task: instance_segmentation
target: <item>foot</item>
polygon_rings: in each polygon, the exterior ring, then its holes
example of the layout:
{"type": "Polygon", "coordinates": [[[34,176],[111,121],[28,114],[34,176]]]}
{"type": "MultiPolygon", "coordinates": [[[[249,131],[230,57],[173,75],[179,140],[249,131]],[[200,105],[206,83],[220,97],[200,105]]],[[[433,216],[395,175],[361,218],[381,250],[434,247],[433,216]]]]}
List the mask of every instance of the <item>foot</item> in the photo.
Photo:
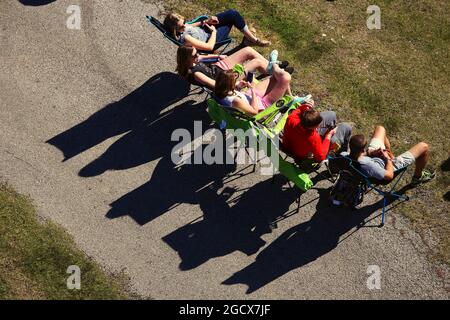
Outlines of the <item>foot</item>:
{"type": "Polygon", "coordinates": [[[252,46],[267,47],[271,45],[271,42],[267,40],[263,40],[258,38],[255,39],[257,40],[250,40],[244,37],[241,44],[243,46],[252,46]]]}
{"type": "Polygon", "coordinates": [[[284,70],[290,74],[293,74],[295,70],[294,68],[289,66],[289,67],[284,68],[284,70]]]}
{"type": "Polygon", "coordinates": [[[283,69],[285,69],[289,66],[289,62],[287,61],[280,61],[279,63],[279,67],[283,69]]]}
{"type": "Polygon", "coordinates": [[[267,68],[267,72],[272,75],[273,65],[274,64],[278,63],[278,52],[277,50],[273,50],[269,56],[268,60],[269,60],[268,66],[267,68]]]}
{"type": "Polygon", "coordinates": [[[436,172],[433,170],[434,171],[423,170],[420,178],[413,176],[411,183],[414,186],[420,185],[420,184],[428,182],[432,180],[436,176],[436,172]]]}

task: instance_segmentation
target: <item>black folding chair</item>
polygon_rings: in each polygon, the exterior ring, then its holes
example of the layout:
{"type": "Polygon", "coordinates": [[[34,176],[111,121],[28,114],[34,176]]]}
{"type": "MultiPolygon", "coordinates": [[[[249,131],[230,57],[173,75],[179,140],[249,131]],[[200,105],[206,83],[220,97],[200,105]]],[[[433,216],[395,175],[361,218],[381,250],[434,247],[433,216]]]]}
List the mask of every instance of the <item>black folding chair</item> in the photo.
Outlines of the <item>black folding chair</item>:
{"type": "Polygon", "coordinates": [[[385,210],[388,203],[388,198],[401,199],[399,200],[409,201],[409,196],[397,193],[396,187],[402,178],[408,167],[407,167],[394,171],[394,179],[390,181],[380,180],[374,178],[368,177],[367,173],[362,169],[358,161],[352,159],[346,156],[337,156],[335,157],[329,157],[330,166],[332,171],[337,170],[340,172],[343,170],[350,172],[356,179],[358,179],[365,184],[367,189],[366,194],[373,190],[383,197],[383,204],[381,220],[379,227],[383,227],[385,223],[385,210]],[[388,190],[382,190],[380,187],[393,184],[388,190]]]}
{"type": "MultiPolygon", "coordinates": [[[[169,35],[164,27],[164,25],[157,19],[151,16],[146,16],[147,21],[158,29],[164,36],[166,38],[176,45],[181,47],[182,43],[181,42],[175,39],[170,35],[169,35]]],[[[219,52],[222,53],[225,51],[232,41],[232,40],[233,39],[229,38],[222,41],[216,42],[216,43],[212,51],[198,50],[201,53],[211,53],[217,50],[223,46],[225,47],[219,52]]],[[[203,17],[205,19],[208,17],[204,16],[200,16],[200,17],[193,19],[193,21],[201,21],[203,17]]]]}

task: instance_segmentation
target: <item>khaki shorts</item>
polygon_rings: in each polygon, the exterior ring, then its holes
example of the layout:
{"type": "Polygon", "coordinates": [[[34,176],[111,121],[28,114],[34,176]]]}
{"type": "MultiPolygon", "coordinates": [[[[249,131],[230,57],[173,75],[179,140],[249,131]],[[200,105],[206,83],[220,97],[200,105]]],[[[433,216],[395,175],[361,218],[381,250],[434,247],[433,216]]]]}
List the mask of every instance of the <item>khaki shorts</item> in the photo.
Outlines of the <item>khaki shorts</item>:
{"type": "MultiPolygon", "coordinates": [[[[412,164],[415,162],[415,158],[411,152],[407,151],[402,154],[396,157],[392,160],[394,168],[394,171],[399,170],[412,164]]],[[[372,138],[370,141],[368,148],[369,155],[372,151],[380,149],[386,149],[384,142],[380,139],[376,138],[372,138]]]]}
{"type": "Polygon", "coordinates": [[[394,158],[393,161],[394,171],[399,170],[405,167],[407,167],[415,162],[415,158],[413,154],[409,151],[407,151],[402,154],[394,158]]]}
{"type": "Polygon", "coordinates": [[[368,149],[367,149],[369,154],[370,153],[375,150],[380,149],[386,149],[386,148],[383,141],[381,139],[377,138],[372,138],[369,143],[368,149]]]}

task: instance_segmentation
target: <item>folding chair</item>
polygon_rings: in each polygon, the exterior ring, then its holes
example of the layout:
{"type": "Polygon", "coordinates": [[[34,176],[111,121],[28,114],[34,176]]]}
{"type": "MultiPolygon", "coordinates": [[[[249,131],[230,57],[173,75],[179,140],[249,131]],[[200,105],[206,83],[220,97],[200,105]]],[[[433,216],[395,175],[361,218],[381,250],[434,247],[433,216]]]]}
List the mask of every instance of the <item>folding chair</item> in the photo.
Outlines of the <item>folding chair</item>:
{"type": "MultiPolygon", "coordinates": [[[[219,125],[221,129],[241,129],[245,131],[251,129],[255,129],[257,135],[263,134],[268,138],[271,143],[267,143],[267,150],[263,150],[269,158],[275,151],[277,155],[279,172],[295,185],[302,193],[312,188],[313,184],[308,174],[303,171],[298,165],[289,161],[282,157],[279,145],[276,141],[283,129],[290,111],[298,107],[299,102],[290,96],[285,96],[276,103],[254,116],[250,116],[231,108],[221,106],[213,99],[208,99],[208,112],[211,118],[219,125]]],[[[298,198],[298,204],[297,213],[300,208],[300,202],[298,198]]]]}
{"type": "MultiPolygon", "coordinates": [[[[164,27],[164,25],[157,19],[151,16],[146,15],[146,18],[148,22],[156,27],[164,36],[166,38],[176,45],[181,47],[182,43],[181,42],[175,39],[170,35],[169,35],[164,27]]],[[[220,54],[224,52],[230,44],[232,41],[231,37],[222,41],[216,42],[215,46],[214,46],[213,50],[209,51],[201,50],[197,50],[201,53],[210,53],[214,52],[223,46],[225,47],[221,50],[220,49],[220,54]]],[[[199,16],[188,22],[186,23],[190,24],[207,19],[209,17],[205,16],[199,16]]]]}
{"type": "Polygon", "coordinates": [[[300,168],[305,172],[309,174],[314,172],[318,176],[320,176],[325,179],[333,183],[335,182],[334,178],[329,166],[329,157],[328,157],[322,161],[318,162],[311,158],[304,159],[300,159],[296,157],[286,149],[281,142],[280,148],[285,154],[285,159],[289,157],[293,159],[293,160],[298,166],[300,168]],[[329,176],[328,177],[323,174],[319,169],[323,167],[324,165],[329,176]]]}
{"type": "MultiPolygon", "coordinates": [[[[280,140],[280,149],[284,154],[284,160],[291,158],[296,166],[303,172],[308,175],[314,172],[316,176],[320,176],[329,181],[334,183],[333,175],[329,167],[329,161],[328,157],[324,160],[320,162],[317,162],[311,159],[305,159],[305,160],[297,158],[293,155],[286,149],[280,140]],[[325,166],[329,177],[326,176],[318,170],[323,166],[325,166]]],[[[302,190],[299,195],[298,199],[296,200],[298,205],[296,212],[299,212],[301,203],[300,200],[303,190],[302,190]]],[[[275,183],[275,174],[272,178],[272,183],[275,183]]]]}
{"type": "Polygon", "coordinates": [[[395,189],[402,178],[408,167],[407,167],[394,171],[394,179],[390,181],[380,180],[374,178],[368,177],[367,173],[362,169],[358,161],[353,160],[347,156],[338,156],[334,157],[330,157],[329,162],[332,167],[336,166],[339,171],[346,170],[350,172],[357,179],[364,183],[367,188],[365,194],[366,194],[374,190],[383,197],[383,204],[381,220],[379,227],[383,227],[385,223],[385,210],[388,203],[388,198],[400,199],[401,200],[408,201],[409,199],[408,195],[398,194],[395,189]],[[383,190],[379,187],[389,185],[394,184],[387,190],[383,190]]]}

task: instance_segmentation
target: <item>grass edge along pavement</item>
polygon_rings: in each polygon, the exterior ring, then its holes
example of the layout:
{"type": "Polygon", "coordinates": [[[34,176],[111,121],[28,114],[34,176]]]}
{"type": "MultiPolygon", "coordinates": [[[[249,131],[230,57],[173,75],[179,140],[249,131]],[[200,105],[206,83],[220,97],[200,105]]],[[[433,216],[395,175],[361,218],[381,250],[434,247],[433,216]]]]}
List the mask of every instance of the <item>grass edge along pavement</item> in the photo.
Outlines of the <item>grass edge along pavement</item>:
{"type": "Polygon", "coordinates": [[[81,299],[127,299],[132,297],[126,277],[122,274],[115,275],[106,273],[93,261],[77,248],[72,238],[59,226],[49,221],[40,219],[29,198],[19,194],[6,184],[0,181],[0,300],[7,299],[50,299],[54,300],[81,299]],[[81,290],[67,288],[67,280],[71,275],[65,272],[70,265],[80,266],[81,274],[81,290]]]}
{"type": "MultiPolygon", "coordinates": [[[[446,112],[450,98],[450,80],[446,75],[450,74],[450,15],[450,3],[430,0],[419,2],[380,0],[377,4],[381,9],[382,30],[368,30],[366,26],[367,8],[372,2],[351,0],[336,2],[316,0],[307,1],[287,0],[283,1],[267,0],[250,1],[238,0],[186,0],[180,1],[166,0],[162,11],[174,10],[188,17],[219,12],[231,8],[241,12],[249,24],[256,27],[258,36],[272,41],[272,47],[256,49],[266,55],[274,48],[278,49],[284,60],[289,60],[296,70],[293,76],[292,91],[300,95],[312,93],[319,108],[336,111],[341,120],[355,122],[354,132],[369,135],[376,124],[381,124],[387,127],[394,153],[399,154],[421,140],[428,142],[431,148],[430,165],[437,170],[437,178],[433,182],[407,191],[412,199],[397,206],[395,210],[409,218],[413,226],[429,248],[429,256],[432,260],[450,265],[450,211],[444,195],[449,192],[450,174],[440,166],[449,157],[450,143],[444,134],[450,121],[450,113],[446,112]]],[[[239,42],[243,36],[237,31],[233,31],[232,36],[239,42]]],[[[409,177],[412,173],[410,168],[404,183],[409,182],[409,177]]],[[[140,0],[144,2],[155,2],[150,0],[140,0]]]]}

